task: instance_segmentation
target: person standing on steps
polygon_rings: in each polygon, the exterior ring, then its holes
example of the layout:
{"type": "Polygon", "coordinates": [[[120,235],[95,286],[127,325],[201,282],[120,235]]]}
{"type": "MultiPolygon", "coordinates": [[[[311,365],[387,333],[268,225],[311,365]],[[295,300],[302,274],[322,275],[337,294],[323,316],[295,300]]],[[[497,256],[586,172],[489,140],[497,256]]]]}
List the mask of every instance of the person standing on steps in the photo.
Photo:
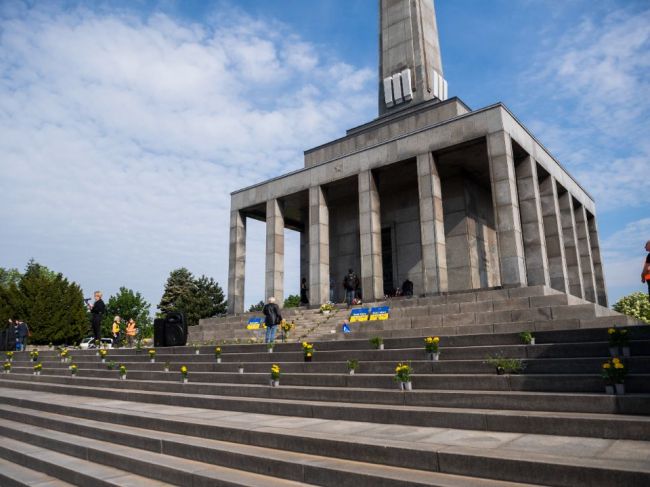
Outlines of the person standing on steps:
{"type": "Polygon", "coordinates": [[[345,288],[346,302],[349,309],[356,297],[356,291],[359,284],[359,280],[355,272],[350,268],[347,275],[345,277],[343,282],[344,290],[345,288]]]}
{"type": "Polygon", "coordinates": [[[274,341],[277,325],[281,323],[282,319],[279,308],[274,297],[269,297],[267,302],[262,309],[265,316],[266,333],[265,336],[265,343],[273,343],[274,341]]]}
{"type": "Polygon", "coordinates": [[[309,303],[308,296],[308,287],[306,278],[303,277],[301,280],[300,291],[300,304],[301,306],[310,304],[309,303]]]}
{"type": "Polygon", "coordinates": [[[89,309],[91,313],[91,322],[95,341],[101,342],[101,322],[104,314],[106,310],[105,304],[102,299],[102,291],[95,291],[94,296],[95,302],[91,305],[87,303],[89,309]]]}
{"type": "Polygon", "coordinates": [[[641,275],[641,279],[642,283],[647,283],[648,289],[648,298],[650,301],[650,240],[645,243],[645,250],[649,253],[646,257],[645,261],[641,275]]]}

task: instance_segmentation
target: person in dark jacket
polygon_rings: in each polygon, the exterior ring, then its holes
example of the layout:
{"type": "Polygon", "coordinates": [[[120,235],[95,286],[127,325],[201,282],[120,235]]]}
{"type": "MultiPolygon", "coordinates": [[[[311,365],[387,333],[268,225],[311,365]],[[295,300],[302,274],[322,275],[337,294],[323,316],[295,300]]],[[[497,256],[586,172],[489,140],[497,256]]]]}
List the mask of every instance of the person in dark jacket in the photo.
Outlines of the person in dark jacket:
{"type": "Polygon", "coordinates": [[[309,304],[308,293],[308,286],[306,278],[302,278],[300,288],[300,305],[307,305],[309,304]]]}
{"type": "Polygon", "coordinates": [[[343,282],[343,286],[345,290],[346,300],[347,305],[350,307],[357,296],[356,296],[359,285],[359,280],[355,272],[350,268],[347,275],[345,277],[343,282]]]}
{"type": "Polygon", "coordinates": [[[106,310],[105,304],[102,299],[102,291],[95,291],[94,296],[95,301],[93,305],[88,304],[91,314],[91,321],[94,337],[96,341],[101,341],[101,324],[103,316],[106,310]]]}
{"type": "Polygon", "coordinates": [[[274,342],[276,330],[277,325],[282,321],[282,317],[278,305],[274,302],[276,301],[274,297],[269,297],[267,304],[264,305],[263,310],[265,317],[266,332],[265,337],[265,343],[270,343],[274,342]]]}
{"type": "Polygon", "coordinates": [[[16,323],[17,328],[16,335],[16,351],[25,350],[27,340],[29,333],[29,329],[26,323],[21,320],[17,320],[16,323]]]}

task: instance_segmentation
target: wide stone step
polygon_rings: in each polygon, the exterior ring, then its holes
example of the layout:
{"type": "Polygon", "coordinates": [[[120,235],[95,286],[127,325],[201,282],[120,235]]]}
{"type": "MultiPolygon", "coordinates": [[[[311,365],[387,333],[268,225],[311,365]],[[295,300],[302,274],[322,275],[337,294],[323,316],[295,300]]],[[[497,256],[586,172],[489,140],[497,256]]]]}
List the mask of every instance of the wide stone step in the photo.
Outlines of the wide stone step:
{"type": "Polygon", "coordinates": [[[22,431],[29,427],[3,420],[0,429],[3,439],[0,445],[0,456],[6,460],[37,472],[66,481],[73,485],[93,487],[132,487],[136,486],[149,487],[159,487],[175,485],[169,483],[153,480],[118,468],[100,464],[98,460],[101,455],[86,459],[66,454],[53,450],[51,443],[40,446],[32,442],[32,436],[28,434],[21,435],[22,431]],[[15,438],[19,438],[26,441],[20,441],[15,438]]]}
{"type": "MultiPolygon", "coordinates": [[[[117,427],[88,419],[69,418],[62,415],[32,410],[0,406],[0,418],[14,417],[22,423],[82,437],[98,440],[109,438],[112,443],[136,445],[138,449],[191,460],[199,459],[203,462],[272,477],[326,486],[354,485],[371,487],[389,484],[396,487],[417,485],[459,487],[469,485],[492,487],[497,483],[491,480],[475,479],[424,470],[420,467],[409,469],[291,451],[190,436],[121,425],[117,427]]],[[[337,452],[327,451],[328,456],[337,452]]],[[[512,486],[525,484],[508,484],[512,486]]]]}
{"type": "MultiPolygon", "coordinates": [[[[481,374],[432,374],[430,370],[422,374],[414,373],[413,378],[414,386],[419,390],[487,390],[545,392],[603,392],[603,381],[600,375],[600,368],[597,364],[588,374],[572,374],[565,371],[560,374],[546,374],[496,375],[494,370],[481,374]]],[[[341,372],[333,374],[307,373],[285,373],[282,377],[284,385],[317,388],[344,388],[365,389],[374,388],[391,389],[397,387],[393,379],[393,374],[371,374],[367,372],[351,375],[341,372]]],[[[241,374],[229,372],[199,372],[192,369],[192,382],[204,384],[245,385],[267,385],[269,378],[269,371],[241,374]]],[[[143,381],[178,382],[178,370],[174,373],[128,370],[129,380],[143,381]]],[[[625,381],[627,393],[650,393],[650,374],[629,373],[625,381]]],[[[88,369],[79,374],[75,380],[90,378],[116,379],[119,373],[115,371],[88,369]]],[[[70,373],[59,369],[58,374],[54,371],[38,378],[69,378],[70,373]]],[[[23,375],[29,377],[31,370],[23,369],[23,375]]],[[[421,368],[425,368],[430,364],[424,363],[421,368]]],[[[18,376],[20,370],[11,373],[18,376]]]]}
{"type": "Polygon", "coordinates": [[[80,397],[73,403],[63,400],[63,396],[48,394],[41,398],[33,393],[20,391],[10,402],[20,403],[20,408],[0,406],[6,416],[15,411],[27,423],[96,438],[108,435],[111,441],[145,446],[192,458],[208,459],[214,462],[229,462],[259,469],[270,468],[286,476],[290,476],[296,463],[304,463],[304,478],[323,485],[337,478],[317,474],[331,468],[344,471],[340,485],[400,485],[413,479],[436,480],[426,485],[465,486],[508,485],[507,480],[535,481],[536,485],[611,485],[612,479],[622,486],[646,485],[650,471],[645,461],[649,447],[647,442],[578,438],[563,436],[503,434],[405,426],[384,426],[376,423],[333,420],[312,420],[285,416],[233,415],[226,412],[182,407],[167,407],[162,410],[146,404],[107,401],[98,411],[96,398],[80,397]],[[364,483],[373,467],[379,467],[374,472],[385,476],[385,482],[364,483]],[[473,477],[490,477],[500,480],[493,482],[473,477]],[[400,471],[399,483],[390,475],[400,471]],[[312,455],[331,458],[312,461],[312,455]],[[365,462],[381,463],[383,467],[365,462]],[[455,474],[445,476],[437,472],[455,474]]]}
{"type": "Polygon", "coordinates": [[[72,487],[74,485],[38,471],[27,468],[19,464],[0,458],[0,484],[4,487],[72,487]]]}
{"type": "MultiPolygon", "coordinates": [[[[8,438],[24,440],[33,446],[50,450],[45,456],[66,456],[69,460],[58,458],[63,464],[70,463],[80,468],[79,460],[86,459],[86,476],[94,479],[84,479],[80,482],[72,481],[81,485],[142,485],[143,487],[169,485],[202,485],[271,487],[312,485],[307,483],[291,481],[187,459],[183,459],[171,454],[148,451],[142,448],[137,448],[65,433],[47,428],[15,423],[4,419],[0,419],[0,432],[8,438]],[[117,473],[111,473],[109,469],[119,472],[118,467],[123,471],[131,472],[132,478],[128,479],[128,483],[119,478],[111,479],[117,473]],[[144,476],[134,474],[140,471],[144,476]]],[[[61,472],[60,476],[65,479],[66,475],[61,472]]]]}
{"type": "MultiPolygon", "coordinates": [[[[526,358],[525,363],[525,374],[590,374],[600,370],[604,359],[599,357],[593,358],[526,358]]],[[[447,360],[443,358],[438,361],[412,361],[411,365],[415,374],[478,374],[495,373],[495,368],[484,360],[447,360]]],[[[330,362],[281,362],[283,373],[303,373],[338,374],[347,373],[347,363],[343,361],[334,361],[330,362]]],[[[231,361],[219,363],[212,360],[192,363],[192,372],[238,373],[240,363],[231,361]]],[[[393,374],[396,363],[390,361],[368,361],[359,363],[357,374],[393,374]]],[[[165,362],[158,361],[154,363],[125,361],[122,361],[130,372],[164,372],[165,362]]],[[[87,371],[104,371],[114,376],[118,369],[108,370],[108,364],[78,360],[75,362],[79,367],[78,375],[85,376],[87,371]]],[[[650,357],[631,357],[627,359],[629,373],[650,373],[650,357]]],[[[43,361],[42,375],[69,375],[69,365],[56,362],[43,361]]],[[[245,373],[268,373],[269,366],[267,362],[242,362],[245,373]]],[[[32,370],[32,364],[17,362],[11,372],[29,374],[32,370]]],[[[170,361],[170,373],[177,373],[181,364],[177,361],[170,361]]],[[[355,354],[351,352],[351,359],[355,354]]]]}
{"type": "Polygon", "coordinates": [[[4,387],[82,396],[90,395],[105,399],[134,400],[159,404],[200,407],[254,413],[287,415],[318,418],[344,418],[354,421],[370,421],[388,424],[427,425],[431,426],[481,430],[625,439],[647,439],[650,434],[650,418],[642,416],[577,412],[561,412],[570,409],[592,410],[596,404],[604,407],[601,411],[641,414],[649,410],[648,395],[613,396],[580,394],[564,394],[558,395],[537,393],[473,391],[413,391],[406,393],[398,391],[372,390],[360,391],[340,388],[320,389],[284,386],[275,388],[255,386],[241,387],[236,390],[250,395],[234,396],[228,395],[231,389],[226,385],[144,383],[139,381],[78,380],[78,386],[65,379],[62,383],[40,381],[36,382],[17,375],[14,380],[2,380],[0,384],[4,387]],[[447,407],[433,405],[446,401],[447,407]]]}

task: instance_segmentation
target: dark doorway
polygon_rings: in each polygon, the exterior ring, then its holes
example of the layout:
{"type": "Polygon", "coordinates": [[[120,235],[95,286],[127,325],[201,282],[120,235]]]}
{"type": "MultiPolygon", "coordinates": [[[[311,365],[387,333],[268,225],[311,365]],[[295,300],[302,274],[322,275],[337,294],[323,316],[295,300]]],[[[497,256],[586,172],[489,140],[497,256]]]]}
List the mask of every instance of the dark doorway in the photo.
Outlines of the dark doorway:
{"type": "Polygon", "coordinates": [[[392,295],[394,291],[393,262],[392,235],[392,231],[391,227],[386,227],[381,229],[382,251],[383,283],[384,283],[384,295],[392,295]]]}

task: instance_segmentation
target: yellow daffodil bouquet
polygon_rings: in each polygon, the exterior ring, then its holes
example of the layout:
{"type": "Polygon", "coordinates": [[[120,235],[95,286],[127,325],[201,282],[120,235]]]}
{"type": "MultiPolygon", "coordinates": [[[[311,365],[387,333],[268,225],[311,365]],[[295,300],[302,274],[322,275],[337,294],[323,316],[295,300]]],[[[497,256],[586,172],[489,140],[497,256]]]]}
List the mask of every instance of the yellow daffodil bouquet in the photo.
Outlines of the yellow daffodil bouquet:
{"type": "Polygon", "coordinates": [[[11,361],[13,359],[14,353],[15,352],[9,351],[5,353],[7,361],[11,361]]]}
{"type": "Polygon", "coordinates": [[[291,332],[294,329],[295,325],[293,322],[287,322],[286,320],[282,320],[281,326],[283,331],[287,334],[291,332]]]}
{"type": "Polygon", "coordinates": [[[395,369],[395,375],[394,380],[397,382],[411,382],[411,375],[413,370],[409,363],[398,363],[395,369]]]}
{"type": "Polygon", "coordinates": [[[188,370],[187,366],[184,365],[180,367],[180,372],[182,376],[183,379],[186,379],[188,375],[188,370]]]}
{"type": "Polygon", "coordinates": [[[62,349],[60,353],[60,357],[62,361],[66,361],[67,360],[69,355],[69,351],[66,349],[62,349]]]}
{"type": "Polygon", "coordinates": [[[156,355],[156,350],[154,349],[150,349],[148,352],[150,360],[151,359],[155,359],[156,355]]]}
{"type": "Polygon", "coordinates": [[[307,357],[311,358],[312,357],[315,350],[313,344],[311,344],[307,342],[302,342],[302,347],[304,356],[307,357]]]}
{"type": "Polygon", "coordinates": [[[70,371],[72,376],[76,375],[78,368],[79,367],[75,364],[72,364],[70,367],[70,371]]]}
{"type": "Polygon", "coordinates": [[[33,370],[36,372],[40,372],[42,369],[42,365],[43,364],[39,363],[33,366],[33,370]]]}
{"type": "Polygon", "coordinates": [[[431,353],[437,353],[439,350],[439,341],[440,341],[439,337],[426,337],[424,340],[426,352],[431,353]]]}
{"type": "Polygon", "coordinates": [[[7,361],[5,361],[3,365],[3,368],[6,373],[10,371],[12,366],[11,362],[7,361]]]}
{"type": "Polygon", "coordinates": [[[280,366],[276,364],[273,364],[271,368],[271,379],[275,381],[278,381],[280,378],[280,366]]]}
{"type": "Polygon", "coordinates": [[[609,339],[609,347],[623,347],[628,345],[629,340],[628,333],[628,329],[622,328],[613,327],[608,329],[609,339]]]}
{"type": "Polygon", "coordinates": [[[222,351],[221,347],[217,346],[215,349],[215,358],[217,358],[217,359],[221,357],[222,351]]]}
{"type": "Polygon", "coordinates": [[[623,363],[619,358],[615,357],[602,364],[602,376],[607,384],[620,384],[624,383],[624,380],[627,373],[627,369],[623,363]]]}
{"type": "Polygon", "coordinates": [[[102,349],[98,351],[101,359],[105,359],[106,355],[107,357],[108,351],[106,349],[102,349]]]}
{"type": "Polygon", "coordinates": [[[37,361],[39,356],[39,354],[38,350],[35,349],[30,352],[30,357],[32,361],[37,361]]]}
{"type": "Polygon", "coordinates": [[[127,372],[127,369],[125,365],[124,364],[120,364],[119,369],[119,375],[121,376],[125,376],[127,372]]]}

